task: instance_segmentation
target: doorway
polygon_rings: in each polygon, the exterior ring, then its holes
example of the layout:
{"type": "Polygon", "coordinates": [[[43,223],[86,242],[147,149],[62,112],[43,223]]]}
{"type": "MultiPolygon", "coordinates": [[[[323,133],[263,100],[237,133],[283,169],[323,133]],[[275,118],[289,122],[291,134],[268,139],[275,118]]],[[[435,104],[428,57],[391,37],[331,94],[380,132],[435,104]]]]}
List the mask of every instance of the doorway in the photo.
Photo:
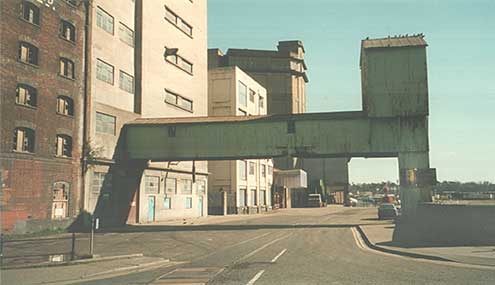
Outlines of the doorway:
{"type": "Polygon", "coordinates": [[[155,196],[148,196],[148,222],[154,222],[155,220],[155,196]]]}

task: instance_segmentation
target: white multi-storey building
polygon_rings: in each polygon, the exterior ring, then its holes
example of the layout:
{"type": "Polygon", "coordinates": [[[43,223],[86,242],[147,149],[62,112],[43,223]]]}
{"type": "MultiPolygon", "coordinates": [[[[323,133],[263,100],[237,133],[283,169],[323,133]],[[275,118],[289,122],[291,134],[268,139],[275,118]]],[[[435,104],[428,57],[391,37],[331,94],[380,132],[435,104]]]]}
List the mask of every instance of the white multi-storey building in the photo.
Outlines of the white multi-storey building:
{"type": "Polygon", "coordinates": [[[95,0],[91,2],[90,53],[90,80],[87,116],[88,131],[86,141],[86,151],[89,155],[87,170],[85,176],[85,208],[88,212],[103,216],[116,222],[143,223],[175,218],[203,216],[207,214],[207,162],[149,162],[139,165],[119,164],[119,160],[125,160],[125,153],[121,152],[121,134],[124,124],[138,118],[151,118],[207,116],[207,1],[175,0],[128,0],[124,1],[110,0],[95,0]]]}
{"type": "MultiPolygon", "coordinates": [[[[209,161],[208,168],[210,173],[209,194],[209,214],[236,213],[257,213],[271,209],[271,189],[273,182],[273,163],[271,159],[258,159],[256,160],[219,161],[209,161]]],[[[213,116],[250,116],[267,115],[267,98],[266,89],[239,68],[233,67],[216,68],[208,70],[208,115],[213,116]]]]}

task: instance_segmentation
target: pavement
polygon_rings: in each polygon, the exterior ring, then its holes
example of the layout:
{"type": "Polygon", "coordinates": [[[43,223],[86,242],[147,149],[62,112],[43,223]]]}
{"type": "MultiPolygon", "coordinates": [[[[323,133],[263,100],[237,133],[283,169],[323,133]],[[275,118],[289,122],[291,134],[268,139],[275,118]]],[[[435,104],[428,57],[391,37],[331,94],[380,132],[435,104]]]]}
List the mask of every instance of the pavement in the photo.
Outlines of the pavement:
{"type": "Polygon", "coordinates": [[[466,264],[489,266],[495,266],[495,246],[461,246],[429,247],[425,246],[417,247],[413,247],[409,244],[404,244],[393,239],[395,227],[394,223],[389,221],[377,224],[360,226],[361,230],[372,245],[373,248],[386,252],[399,254],[407,256],[415,256],[419,258],[423,258],[435,260],[443,260],[466,264]]]}
{"type": "Polygon", "coordinates": [[[95,244],[95,253],[105,256],[137,253],[144,253],[139,259],[119,260],[87,264],[31,269],[1,270],[1,284],[207,284],[469,284],[492,284],[495,279],[495,267],[467,265],[387,254],[363,247],[355,233],[356,227],[366,228],[372,237],[385,239],[393,223],[376,220],[376,208],[355,208],[329,207],[325,208],[279,210],[270,214],[250,216],[216,217],[127,227],[98,234],[95,244]]]}

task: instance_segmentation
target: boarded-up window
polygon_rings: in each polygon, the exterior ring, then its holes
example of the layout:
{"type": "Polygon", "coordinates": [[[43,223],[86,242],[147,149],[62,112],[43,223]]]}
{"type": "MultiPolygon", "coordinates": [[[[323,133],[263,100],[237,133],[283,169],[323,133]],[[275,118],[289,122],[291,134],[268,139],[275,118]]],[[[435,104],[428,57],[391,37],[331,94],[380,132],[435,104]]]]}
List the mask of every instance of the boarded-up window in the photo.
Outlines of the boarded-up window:
{"type": "Polygon", "coordinates": [[[166,194],[176,194],[177,192],[177,180],[174,178],[167,178],[166,181],[166,194]]]}
{"type": "Polygon", "coordinates": [[[187,195],[191,195],[192,193],[192,180],[188,179],[185,179],[181,180],[181,193],[187,195]]]}
{"type": "Polygon", "coordinates": [[[57,182],[53,184],[53,188],[52,193],[53,193],[52,208],[52,219],[63,219],[68,217],[68,213],[69,191],[69,184],[65,182],[57,182]]]}
{"type": "Polygon", "coordinates": [[[145,193],[148,194],[158,194],[159,192],[159,185],[160,177],[156,176],[145,176],[145,193]]]}
{"type": "Polygon", "coordinates": [[[113,116],[97,112],[96,115],[96,132],[101,133],[109,134],[111,135],[115,135],[115,128],[116,118],[113,116]]]}

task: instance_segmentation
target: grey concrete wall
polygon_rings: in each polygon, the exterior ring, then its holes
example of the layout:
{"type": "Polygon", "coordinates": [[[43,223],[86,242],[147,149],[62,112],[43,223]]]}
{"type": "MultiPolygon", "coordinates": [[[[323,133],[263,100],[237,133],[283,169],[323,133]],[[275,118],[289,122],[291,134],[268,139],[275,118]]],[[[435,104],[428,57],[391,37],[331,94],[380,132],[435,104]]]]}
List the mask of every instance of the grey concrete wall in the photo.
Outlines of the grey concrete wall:
{"type": "Polygon", "coordinates": [[[416,216],[404,220],[400,220],[396,227],[394,234],[394,242],[398,242],[412,246],[418,246],[475,245],[495,245],[495,206],[487,205],[438,205],[427,203],[418,206],[416,216]]]}

